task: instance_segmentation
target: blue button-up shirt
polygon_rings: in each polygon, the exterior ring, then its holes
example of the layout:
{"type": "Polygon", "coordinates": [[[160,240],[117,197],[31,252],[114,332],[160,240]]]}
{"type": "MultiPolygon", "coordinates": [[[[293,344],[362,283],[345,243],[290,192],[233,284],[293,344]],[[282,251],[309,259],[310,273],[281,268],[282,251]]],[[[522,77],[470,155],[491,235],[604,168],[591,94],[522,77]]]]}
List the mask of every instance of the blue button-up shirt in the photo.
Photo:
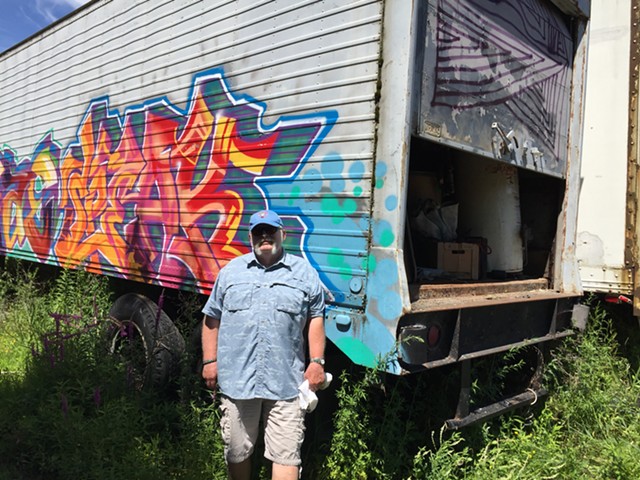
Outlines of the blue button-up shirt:
{"type": "Polygon", "coordinates": [[[308,320],[323,315],[324,305],[323,289],[317,273],[307,261],[297,256],[285,253],[279,262],[268,268],[260,265],[253,252],[232,260],[220,272],[210,296],[203,310],[204,314],[220,321],[217,356],[218,360],[218,384],[222,393],[233,399],[264,398],[274,400],[292,399],[298,395],[298,386],[304,381],[305,357],[305,341],[303,332],[308,320]]]}

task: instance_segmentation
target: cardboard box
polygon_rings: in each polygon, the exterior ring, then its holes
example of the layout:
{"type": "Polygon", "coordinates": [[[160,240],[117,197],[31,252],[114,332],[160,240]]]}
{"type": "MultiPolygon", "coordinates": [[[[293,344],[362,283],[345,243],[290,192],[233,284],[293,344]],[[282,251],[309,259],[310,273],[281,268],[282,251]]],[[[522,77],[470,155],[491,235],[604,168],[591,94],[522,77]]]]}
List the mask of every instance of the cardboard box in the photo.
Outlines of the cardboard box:
{"type": "Polygon", "coordinates": [[[442,270],[461,279],[465,279],[478,280],[480,273],[480,245],[471,243],[462,243],[440,242],[438,245],[438,269],[442,270]]]}

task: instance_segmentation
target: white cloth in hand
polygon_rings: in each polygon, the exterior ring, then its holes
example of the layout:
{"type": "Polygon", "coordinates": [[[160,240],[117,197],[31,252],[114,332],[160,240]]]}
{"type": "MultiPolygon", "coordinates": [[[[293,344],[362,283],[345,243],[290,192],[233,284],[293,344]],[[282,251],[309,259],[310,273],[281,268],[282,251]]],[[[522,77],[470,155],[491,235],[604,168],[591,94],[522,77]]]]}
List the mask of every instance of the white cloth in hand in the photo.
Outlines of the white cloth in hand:
{"type": "MultiPolygon", "coordinates": [[[[298,396],[300,407],[308,412],[312,412],[316,408],[318,401],[317,395],[309,388],[309,382],[305,379],[303,383],[298,387],[298,396]]],[[[332,373],[325,373],[325,380],[319,388],[321,390],[326,389],[332,381],[332,373]]]]}

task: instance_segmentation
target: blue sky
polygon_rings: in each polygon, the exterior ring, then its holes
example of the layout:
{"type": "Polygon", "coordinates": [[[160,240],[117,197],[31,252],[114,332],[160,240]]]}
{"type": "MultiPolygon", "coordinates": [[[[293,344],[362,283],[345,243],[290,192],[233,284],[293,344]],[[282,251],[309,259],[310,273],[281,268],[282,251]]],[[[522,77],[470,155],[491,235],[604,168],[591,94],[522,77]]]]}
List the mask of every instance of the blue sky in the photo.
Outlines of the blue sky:
{"type": "Polygon", "coordinates": [[[0,0],[0,52],[4,51],[74,10],[87,2],[89,0],[0,0]]]}

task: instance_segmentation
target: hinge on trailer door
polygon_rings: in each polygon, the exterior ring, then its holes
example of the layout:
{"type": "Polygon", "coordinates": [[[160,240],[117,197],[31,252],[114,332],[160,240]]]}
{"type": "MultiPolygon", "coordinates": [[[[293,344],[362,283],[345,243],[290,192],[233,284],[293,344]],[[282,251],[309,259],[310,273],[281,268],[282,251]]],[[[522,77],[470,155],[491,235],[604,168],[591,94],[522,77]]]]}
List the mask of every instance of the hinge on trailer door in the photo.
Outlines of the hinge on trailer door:
{"type": "Polygon", "coordinates": [[[492,122],[491,128],[497,133],[493,135],[492,144],[495,156],[503,157],[511,153],[515,150],[514,144],[512,140],[514,133],[511,129],[506,135],[504,132],[498,123],[499,122],[492,122]]]}

